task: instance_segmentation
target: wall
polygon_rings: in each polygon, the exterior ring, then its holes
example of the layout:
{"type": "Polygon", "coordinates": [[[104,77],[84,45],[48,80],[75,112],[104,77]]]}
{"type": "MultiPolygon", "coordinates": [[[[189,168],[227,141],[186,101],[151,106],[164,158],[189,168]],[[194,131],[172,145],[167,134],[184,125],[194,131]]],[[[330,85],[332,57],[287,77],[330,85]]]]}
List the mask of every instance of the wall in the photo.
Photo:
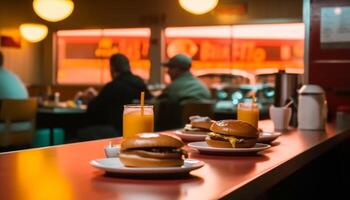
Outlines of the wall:
{"type": "Polygon", "coordinates": [[[315,0],[311,2],[310,11],[311,15],[309,16],[310,22],[309,30],[310,34],[309,40],[308,69],[308,79],[310,84],[317,84],[323,87],[326,93],[331,115],[332,116],[334,115],[338,106],[342,105],[346,105],[350,106],[350,47],[344,48],[339,47],[337,48],[322,48],[320,41],[320,11],[322,7],[345,6],[350,6],[350,2],[346,0],[315,0]]]}
{"type": "MultiPolygon", "coordinates": [[[[229,12],[225,14],[216,10],[204,15],[199,16],[195,16],[187,12],[181,8],[176,0],[98,0],[74,0],[75,4],[75,9],[72,15],[65,20],[55,23],[46,22],[35,15],[31,4],[32,0],[2,0],[0,3],[0,30],[6,28],[17,28],[22,22],[37,22],[44,23],[49,26],[52,35],[55,30],[64,29],[110,28],[125,27],[153,27],[152,30],[159,30],[159,27],[174,26],[209,25],[228,24],[251,23],[298,22],[302,21],[302,0],[220,0],[218,8],[219,9],[237,5],[242,5],[246,7],[246,12],[242,15],[235,15],[229,12]]],[[[31,57],[38,62],[34,69],[41,72],[28,82],[28,84],[50,84],[54,79],[54,65],[52,55],[52,37],[48,37],[42,43],[42,48],[39,43],[32,51],[21,51],[20,55],[31,57]]],[[[151,55],[152,63],[153,67],[159,68],[159,55],[151,55]]],[[[157,47],[151,47],[155,53],[161,51],[157,50],[161,43],[159,36],[152,43],[157,47]]],[[[8,64],[14,66],[18,64],[9,62],[8,64]]]]}
{"type": "MultiPolygon", "coordinates": [[[[11,70],[19,76],[23,81],[26,85],[41,84],[43,75],[42,72],[42,61],[41,57],[42,47],[42,43],[36,44],[29,43],[22,39],[21,42],[21,47],[19,48],[0,47],[0,50],[3,52],[5,60],[4,63],[7,68],[11,70]]],[[[28,22],[36,21],[38,20],[33,11],[31,7],[31,1],[27,0],[15,1],[6,1],[2,0],[0,3],[0,35],[13,36],[11,37],[20,38],[20,36],[18,28],[21,23],[28,22]]]]}
{"type": "MultiPolygon", "coordinates": [[[[19,76],[25,85],[40,84],[42,75],[40,68],[41,61],[40,57],[40,53],[41,45],[34,44],[24,41],[26,40],[21,40],[21,48],[13,47],[0,47],[0,49],[4,56],[4,66],[19,76]]],[[[16,38],[20,38],[19,34],[17,29],[0,29],[0,35],[11,36],[16,38]]]]}

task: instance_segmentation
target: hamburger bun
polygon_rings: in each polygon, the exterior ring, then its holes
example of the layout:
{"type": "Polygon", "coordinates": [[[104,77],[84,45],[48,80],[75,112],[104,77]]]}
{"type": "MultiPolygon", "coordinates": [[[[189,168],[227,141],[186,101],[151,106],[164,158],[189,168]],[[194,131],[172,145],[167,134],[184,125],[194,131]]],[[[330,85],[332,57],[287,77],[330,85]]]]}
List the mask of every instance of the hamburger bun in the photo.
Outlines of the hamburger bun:
{"type": "Polygon", "coordinates": [[[137,149],[135,150],[131,150],[124,153],[127,154],[132,154],[137,155],[143,157],[151,158],[168,159],[181,159],[182,157],[182,153],[180,151],[170,152],[155,152],[143,150],[139,150],[137,149]]]}
{"type": "Polygon", "coordinates": [[[214,122],[214,121],[207,122],[193,121],[192,123],[191,121],[191,126],[194,128],[198,128],[202,129],[209,130],[211,126],[214,122]]]}
{"type": "MultiPolygon", "coordinates": [[[[231,143],[227,141],[216,140],[210,139],[208,136],[206,139],[207,144],[212,147],[221,148],[233,148],[233,147],[231,143]]],[[[235,148],[248,148],[252,147],[256,144],[257,140],[258,139],[252,138],[248,139],[245,139],[241,142],[235,144],[235,148]]]]}
{"type": "Polygon", "coordinates": [[[184,146],[184,143],[179,139],[174,136],[164,135],[165,134],[151,133],[141,133],[129,138],[124,139],[122,143],[121,144],[121,151],[129,149],[144,148],[159,147],[176,148],[180,148],[184,146]]]}
{"type": "Polygon", "coordinates": [[[182,166],[184,162],[183,159],[166,159],[152,158],[142,157],[138,155],[129,154],[121,153],[119,157],[121,161],[125,166],[132,167],[167,167],[182,166]]]}
{"type": "Polygon", "coordinates": [[[224,135],[241,137],[248,138],[258,138],[259,134],[258,130],[252,125],[246,122],[239,120],[222,120],[220,121],[214,122],[210,129],[213,132],[224,135]]]}
{"type": "Polygon", "coordinates": [[[186,152],[180,148],[184,146],[184,144],[181,140],[175,137],[167,135],[155,133],[142,133],[129,138],[125,138],[121,144],[121,151],[119,156],[120,160],[125,166],[130,167],[166,167],[181,166],[184,162],[182,158],[186,152]]]}
{"type": "Polygon", "coordinates": [[[198,128],[206,130],[209,130],[211,126],[215,121],[211,120],[209,117],[193,116],[192,116],[188,119],[190,119],[190,123],[193,129],[194,128],[198,128]]]}
{"type": "Polygon", "coordinates": [[[183,130],[182,128],[182,132],[188,134],[204,135],[207,135],[210,131],[209,129],[197,128],[192,127],[192,125],[190,124],[186,124],[184,128],[183,130]]]}

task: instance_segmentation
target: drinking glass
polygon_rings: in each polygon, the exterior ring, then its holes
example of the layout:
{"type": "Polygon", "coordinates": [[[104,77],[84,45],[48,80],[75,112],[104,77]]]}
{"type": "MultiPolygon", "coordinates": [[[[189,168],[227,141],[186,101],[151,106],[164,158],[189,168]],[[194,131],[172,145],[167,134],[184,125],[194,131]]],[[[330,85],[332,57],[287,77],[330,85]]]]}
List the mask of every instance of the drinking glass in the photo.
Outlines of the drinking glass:
{"type": "Polygon", "coordinates": [[[143,109],[143,113],[142,115],[141,107],[140,105],[136,105],[130,104],[132,105],[124,105],[123,120],[123,136],[124,138],[133,136],[139,133],[146,132],[153,132],[154,130],[154,118],[153,105],[144,105],[143,109]]]}
{"type": "Polygon", "coordinates": [[[237,119],[240,120],[244,121],[249,123],[257,128],[258,128],[259,114],[259,108],[257,104],[255,103],[248,102],[246,103],[239,103],[237,107],[237,119]]]}

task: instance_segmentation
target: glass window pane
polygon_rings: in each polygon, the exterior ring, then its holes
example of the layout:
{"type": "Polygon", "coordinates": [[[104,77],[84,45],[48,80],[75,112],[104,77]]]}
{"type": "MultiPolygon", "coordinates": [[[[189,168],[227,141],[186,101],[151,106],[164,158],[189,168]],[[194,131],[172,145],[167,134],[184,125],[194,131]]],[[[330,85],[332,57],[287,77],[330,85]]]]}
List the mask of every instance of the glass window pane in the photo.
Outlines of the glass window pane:
{"type": "Polygon", "coordinates": [[[79,30],[65,30],[57,32],[57,83],[62,84],[103,84],[110,81],[109,62],[109,57],[115,53],[123,53],[129,58],[132,72],[146,80],[148,80],[150,75],[150,61],[148,57],[150,32],[150,28],[132,28],[128,29],[101,29],[79,30]]]}
{"type": "MultiPolygon", "coordinates": [[[[193,59],[192,67],[191,70],[194,75],[198,76],[202,76],[202,81],[209,85],[213,84],[219,80],[208,77],[212,74],[217,74],[221,73],[226,74],[230,74],[230,41],[231,33],[230,26],[210,26],[204,27],[188,27],[166,28],[165,32],[166,40],[166,51],[167,59],[177,54],[182,53],[187,55],[193,59]]],[[[164,78],[168,81],[170,78],[164,78]]]]}

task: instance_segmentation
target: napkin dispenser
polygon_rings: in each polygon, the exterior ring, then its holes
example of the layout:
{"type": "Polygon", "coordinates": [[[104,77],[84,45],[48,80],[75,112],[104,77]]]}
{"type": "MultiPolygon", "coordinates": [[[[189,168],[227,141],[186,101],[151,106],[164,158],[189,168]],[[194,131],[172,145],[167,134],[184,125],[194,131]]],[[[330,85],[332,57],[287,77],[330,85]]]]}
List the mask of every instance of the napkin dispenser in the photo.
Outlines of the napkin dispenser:
{"type": "Polygon", "coordinates": [[[320,86],[316,85],[303,85],[298,92],[299,93],[298,102],[299,100],[298,109],[298,128],[305,130],[321,130],[325,129],[326,120],[327,114],[327,104],[324,90],[320,86]]]}

